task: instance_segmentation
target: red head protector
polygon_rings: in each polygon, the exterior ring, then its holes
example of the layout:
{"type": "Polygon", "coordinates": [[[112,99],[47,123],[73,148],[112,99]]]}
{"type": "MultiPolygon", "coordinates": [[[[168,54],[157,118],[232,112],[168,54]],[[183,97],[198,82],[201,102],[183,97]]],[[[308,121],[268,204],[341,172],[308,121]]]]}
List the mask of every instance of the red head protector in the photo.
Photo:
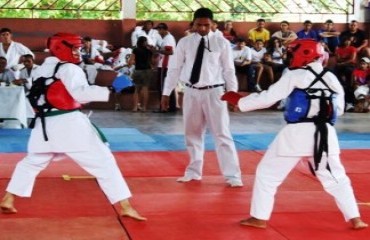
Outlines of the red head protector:
{"type": "Polygon", "coordinates": [[[81,62],[81,58],[79,53],[74,52],[73,50],[76,50],[82,46],[82,40],[80,36],[74,34],[66,33],[58,33],[48,38],[47,45],[47,46],[51,53],[53,55],[60,59],[60,60],[72,63],[77,63],[81,62]]]}
{"type": "Polygon", "coordinates": [[[290,59],[290,63],[289,67],[291,68],[295,68],[302,67],[314,61],[323,55],[323,48],[321,44],[313,40],[309,39],[299,39],[301,40],[296,40],[292,42],[289,44],[287,49],[288,55],[290,59]]]}

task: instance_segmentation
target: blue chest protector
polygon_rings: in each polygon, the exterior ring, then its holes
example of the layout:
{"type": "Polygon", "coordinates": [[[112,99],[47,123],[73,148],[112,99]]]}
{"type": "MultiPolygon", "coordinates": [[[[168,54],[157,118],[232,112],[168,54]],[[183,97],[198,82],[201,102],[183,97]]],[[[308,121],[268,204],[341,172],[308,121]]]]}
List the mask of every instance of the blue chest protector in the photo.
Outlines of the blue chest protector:
{"type": "MultiPolygon", "coordinates": [[[[328,155],[329,148],[328,141],[328,132],[327,123],[334,125],[337,117],[337,107],[336,94],[327,84],[322,78],[329,69],[324,69],[319,75],[310,67],[308,65],[306,69],[315,74],[315,78],[307,88],[303,89],[296,89],[289,95],[286,103],[284,116],[287,123],[313,122],[316,126],[316,130],[314,134],[314,150],[313,148],[314,167],[309,164],[311,172],[315,175],[315,171],[317,171],[324,152],[328,155]],[[308,116],[313,101],[318,101],[319,107],[318,113],[314,116],[308,116]],[[318,82],[321,82],[326,88],[316,88],[312,87],[318,82]]],[[[326,167],[329,171],[331,171],[328,163],[326,167]]]]}
{"type": "Polygon", "coordinates": [[[326,82],[322,78],[328,70],[324,69],[319,75],[311,69],[313,68],[307,67],[306,69],[312,72],[316,77],[308,87],[304,89],[296,89],[288,96],[287,101],[285,107],[284,117],[287,123],[313,122],[321,118],[320,120],[334,125],[336,121],[337,117],[337,108],[336,93],[330,89],[326,82]],[[318,100],[320,105],[320,109],[317,115],[309,118],[308,115],[314,100],[318,100]],[[319,81],[324,84],[327,88],[313,88],[313,85],[319,81]]]}

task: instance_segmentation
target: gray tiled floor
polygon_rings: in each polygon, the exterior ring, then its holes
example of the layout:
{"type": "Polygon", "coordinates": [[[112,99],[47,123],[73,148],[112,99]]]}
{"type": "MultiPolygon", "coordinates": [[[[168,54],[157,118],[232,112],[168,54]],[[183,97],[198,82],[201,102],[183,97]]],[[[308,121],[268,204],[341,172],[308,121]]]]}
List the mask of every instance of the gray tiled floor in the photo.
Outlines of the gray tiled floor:
{"type": "MultiPolygon", "coordinates": [[[[182,114],[180,112],[176,113],[164,113],[166,114],[148,112],[144,113],[135,113],[124,111],[92,110],[91,120],[100,127],[127,128],[136,128],[143,133],[152,134],[183,134],[182,114]]],[[[231,120],[231,129],[232,133],[273,133],[278,131],[281,127],[285,125],[282,112],[273,110],[264,110],[260,111],[257,111],[245,113],[235,112],[230,112],[231,120]]],[[[338,132],[370,133],[370,113],[346,113],[338,119],[336,126],[338,132]]],[[[87,112],[90,110],[84,110],[87,112]]]]}

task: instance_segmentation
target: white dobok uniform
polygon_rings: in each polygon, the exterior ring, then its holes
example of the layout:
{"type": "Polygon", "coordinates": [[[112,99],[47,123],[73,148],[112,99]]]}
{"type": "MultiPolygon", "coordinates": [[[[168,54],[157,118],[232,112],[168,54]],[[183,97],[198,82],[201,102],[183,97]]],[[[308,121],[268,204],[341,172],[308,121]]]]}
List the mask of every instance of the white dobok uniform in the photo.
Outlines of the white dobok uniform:
{"type": "MultiPolygon", "coordinates": [[[[277,189],[289,173],[303,157],[308,157],[310,161],[313,165],[314,135],[316,128],[314,122],[304,122],[300,123],[287,124],[277,135],[268,148],[257,168],[253,192],[250,215],[263,220],[268,220],[273,209],[274,197],[277,189]]],[[[324,152],[318,170],[315,172],[318,179],[323,186],[324,190],[334,197],[337,205],[343,214],[346,221],[359,216],[359,212],[350,181],[340,160],[339,156],[340,152],[338,140],[335,128],[331,125],[327,123],[328,133],[328,156],[324,152]],[[331,172],[326,169],[328,162],[331,172]]],[[[266,91],[264,91],[259,94],[252,94],[239,100],[238,105],[241,111],[250,111],[269,107],[278,101],[287,97],[296,88],[305,89],[316,78],[310,71],[303,69],[297,69],[295,70],[287,70],[279,80],[266,91]]],[[[343,89],[337,78],[331,72],[327,72],[323,77],[324,80],[333,91],[337,93],[338,115],[342,115],[344,110],[344,94],[343,89]]],[[[321,64],[315,62],[308,65],[318,74],[324,69],[321,64]]],[[[312,102],[311,110],[308,117],[316,115],[319,110],[318,102],[312,102]]],[[[319,81],[312,87],[323,88],[327,88],[319,81]]]]}
{"type": "MultiPolygon", "coordinates": [[[[72,159],[85,170],[92,175],[96,177],[99,185],[112,204],[130,197],[131,193],[117,165],[114,157],[107,145],[101,140],[93,126],[86,115],[79,111],[71,111],[73,112],[53,116],[45,117],[46,126],[46,130],[48,141],[44,140],[41,122],[38,118],[33,131],[32,129],[28,145],[28,155],[22,160],[17,165],[7,188],[7,191],[13,194],[24,197],[30,197],[32,192],[36,176],[54,159],[58,158],[60,154],[64,154],[72,159]]],[[[61,65],[55,76],[62,81],[70,95],[78,102],[82,103],[86,103],[90,101],[107,101],[110,93],[107,87],[94,86],[89,86],[86,80],[86,76],[81,68],[74,64],[67,63],[61,65]]],[[[42,65],[37,70],[35,77],[41,76],[48,77],[52,76],[56,65],[60,60],[55,57],[48,57],[42,65]]]]}

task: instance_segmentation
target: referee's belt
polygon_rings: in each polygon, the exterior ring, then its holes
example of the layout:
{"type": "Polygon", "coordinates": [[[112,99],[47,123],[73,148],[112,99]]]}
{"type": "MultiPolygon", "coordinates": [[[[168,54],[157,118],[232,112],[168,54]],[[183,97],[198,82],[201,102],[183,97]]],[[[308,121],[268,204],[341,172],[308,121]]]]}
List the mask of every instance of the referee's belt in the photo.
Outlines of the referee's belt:
{"type": "Polygon", "coordinates": [[[220,87],[222,87],[226,84],[219,84],[211,85],[200,87],[196,87],[188,83],[185,83],[185,87],[186,85],[187,87],[199,90],[203,90],[215,88],[220,87]]]}

